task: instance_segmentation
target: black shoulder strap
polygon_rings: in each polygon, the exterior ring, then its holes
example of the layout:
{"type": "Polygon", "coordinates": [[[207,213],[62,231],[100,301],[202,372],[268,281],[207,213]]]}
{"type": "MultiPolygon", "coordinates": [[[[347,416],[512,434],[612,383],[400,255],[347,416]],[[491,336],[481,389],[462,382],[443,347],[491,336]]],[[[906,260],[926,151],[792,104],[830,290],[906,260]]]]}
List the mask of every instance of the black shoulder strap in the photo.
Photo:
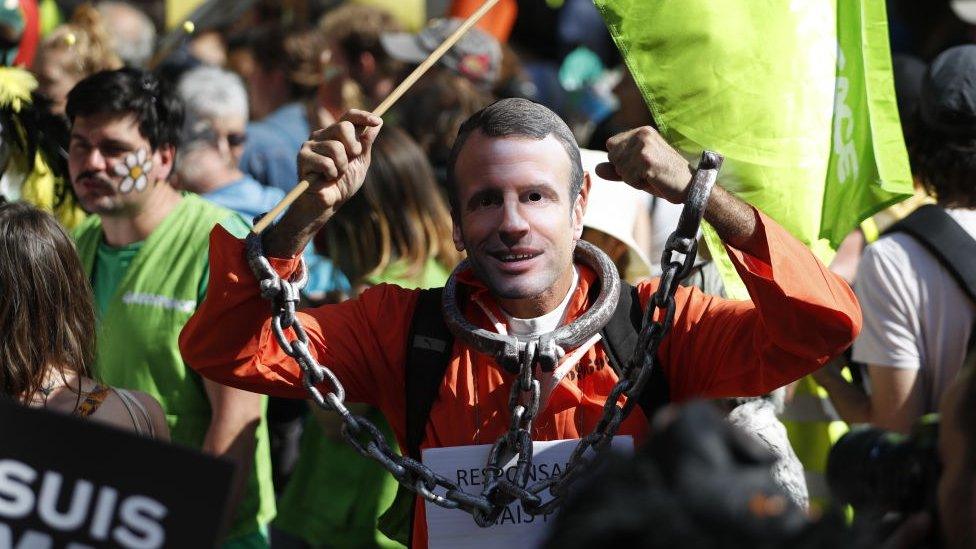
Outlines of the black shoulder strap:
{"type": "MultiPolygon", "coordinates": [[[[420,461],[420,449],[429,415],[451,357],[453,338],[443,319],[441,304],[442,288],[421,290],[417,300],[406,345],[405,376],[405,429],[406,455],[420,461]]],[[[415,494],[400,485],[392,505],[378,518],[378,529],[388,537],[410,547],[412,543],[412,531],[415,506],[415,494]]]]}
{"type": "Polygon", "coordinates": [[[930,204],[919,207],[911,214],[888,229],[885,233],[903,232],[910,235],[921,244],[943,265],[972,300],[976,303],[976,241],[940,206],[930,204]]]}
{"type": "Polygon", "coordinates": [[[406,431],[407,455],[420,461],[420,447],[432,406],[438,395],[438,391],[451,358],[453,338],[443,318],[441,305],[443,288],[420,291],[414,311],[408,342],[405,366],[406,414],[406,431]]]}
{"type": "MultiPolygon", "coordinates": [[[[619,376],[624,366],[634,355],[643,318],[643,313],[637,288],[621,280],[621,289],[616,309],[610,320],[601,332],[610,363],[619,376]]],[[[662,368],[658,365],[653,371],[639,403],[649,422],[656,412],[669,402],[669,388],[662,368]]]]}

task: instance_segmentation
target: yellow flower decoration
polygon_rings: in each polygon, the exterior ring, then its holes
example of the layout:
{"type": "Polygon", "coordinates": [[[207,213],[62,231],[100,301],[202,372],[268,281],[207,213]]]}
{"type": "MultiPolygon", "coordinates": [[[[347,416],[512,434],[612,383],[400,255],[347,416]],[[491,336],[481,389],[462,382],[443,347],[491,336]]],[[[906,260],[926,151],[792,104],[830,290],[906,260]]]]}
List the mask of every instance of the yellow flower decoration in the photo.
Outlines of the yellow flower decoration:
{"type": "Polygon", "coordinates": [[[148,175],[154,165],[148,157],[144,148],[139,150],[126,156],[122,164],[116,164],[113,170],[116,175],[124,178],[118,190],[123,193],[129,193],[134,189],[141,192],[146,188],[148,181],[148,175]]]}

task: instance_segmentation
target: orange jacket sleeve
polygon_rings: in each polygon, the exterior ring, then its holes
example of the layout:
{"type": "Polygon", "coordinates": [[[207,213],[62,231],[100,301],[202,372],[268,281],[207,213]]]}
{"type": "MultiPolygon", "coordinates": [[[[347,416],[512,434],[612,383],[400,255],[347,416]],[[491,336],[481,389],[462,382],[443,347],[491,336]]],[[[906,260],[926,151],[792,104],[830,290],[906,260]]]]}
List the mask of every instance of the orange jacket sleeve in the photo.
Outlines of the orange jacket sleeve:
{"type": "MultiPolygon", "coordinates": [[[[760,395],[787,384],[819,368],[850,345],[860,330],[861,314],[856,298],[847,283],[829,271],[805,246],[772,220],[756,209],[766,250],[765,257],[759,257],[725,246],[752,299],[748,301],[730,300],[704,294],[696,288],[679,288],[676,297],[676,310],[673,328],[659,350],[658,355],[667,374],[672,400],[678,402],[694,397],[710,398],[760,395]]],[[[641,286],[641,296],[645,304],[658,285],[656,280],[641,286]]]]}
{"type": "MultiPolygon", "coordinates": [[[[270,302],[261,298],[256,281],[245,260],[243,242],[233,237],[218,225],[211,234],[209,287],[204,301],[182,331],[179,341],[184,360],[203,376],[223,384],[255,392],[291,398],[308,398],[302,385],[300,367],[279,346],[272,333],[270,302]]],[[[309,348],[316,359],[334,372],[347,391],[346,398],[352,402],[364,402],[382,408],[384,412],[403,409],[403,364],[407,332],[418,292],[384,284],[368,289],[357,299],[307,310],[298,314],[310,341],[309,348]]],[[[292,274],[298,265],[298,260],[271,259],[272,265],[282,277],[292,274]]],[[[319,387],[324,393],[332,389],[324,382],[319,387]]]]}

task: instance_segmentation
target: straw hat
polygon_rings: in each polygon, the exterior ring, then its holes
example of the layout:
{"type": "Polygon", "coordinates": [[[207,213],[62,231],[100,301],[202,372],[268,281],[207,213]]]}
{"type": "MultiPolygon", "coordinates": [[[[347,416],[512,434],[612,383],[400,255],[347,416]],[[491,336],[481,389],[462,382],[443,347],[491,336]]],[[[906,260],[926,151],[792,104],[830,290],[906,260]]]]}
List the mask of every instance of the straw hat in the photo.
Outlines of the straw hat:
{"type": "Polygon", "coordinates": [[[607,162],[607,152],[581,149],[581,157],[583,169],[590,174],[591,186],[586,213],[583,222],[585,227],[598,230],[624,243],[628,247],[629,265],[626,273],[620,273],[621,278],[632,283],[651,275],[650,263],[634,238],[634,227],[639,215],[646,215],[649,195],[622,182],[604,180],[596,175],[595,167],[598,163],[607,162]]]}

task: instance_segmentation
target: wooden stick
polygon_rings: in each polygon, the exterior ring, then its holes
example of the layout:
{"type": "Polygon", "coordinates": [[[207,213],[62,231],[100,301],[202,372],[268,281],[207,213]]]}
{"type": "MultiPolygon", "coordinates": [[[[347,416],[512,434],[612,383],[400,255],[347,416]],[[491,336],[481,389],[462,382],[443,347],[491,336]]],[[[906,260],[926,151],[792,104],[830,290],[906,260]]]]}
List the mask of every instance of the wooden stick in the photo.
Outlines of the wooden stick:
{"type": "MultiPolygon", "coordinates": [[[[439,46],[402,81],[372,112],[375,116],[383,116],[406,92],[415,83],[475,24],[493,7],[497,4],[499,0],[487,0],[473,13],[439,46]]],[[[253,227],[252,232],[259,235],[289,206],[310,186],[308,181],[302,180],[269,212],[253,227]]]]}

